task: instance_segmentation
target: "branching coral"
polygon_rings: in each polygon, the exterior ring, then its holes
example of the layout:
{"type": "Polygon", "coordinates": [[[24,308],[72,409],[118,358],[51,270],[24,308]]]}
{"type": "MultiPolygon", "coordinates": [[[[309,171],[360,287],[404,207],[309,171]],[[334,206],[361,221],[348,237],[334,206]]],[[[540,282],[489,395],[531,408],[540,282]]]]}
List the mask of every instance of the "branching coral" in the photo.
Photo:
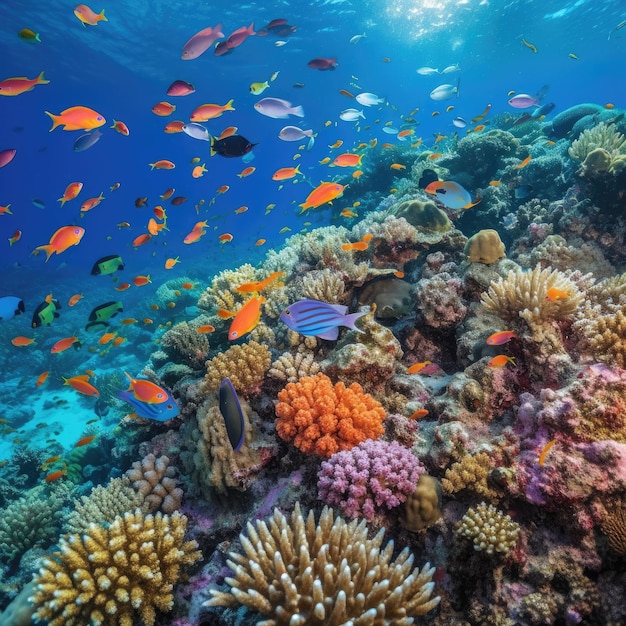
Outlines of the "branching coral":
{"type": "Polygon", "coordinates": [[[315,376],[305,377],[294,383],[289,383],[278,395],[276,429],[280,437],[287,441],[293,441],[294,445],[305,453],[313,453],[327,458],[340,450],[348,450],[368,438],[375,439],[383,433],[382,423],[386,415],[382,405],[370,395],[364,392],[359,384],[353,383],[347,388],[342,381],[333,386],[330,377],[320,373],[315,376]]]}
{"type": "Polygon", "coordinates": [[[206,364],[207,370],[203,385],[203,393],[212,393],[217,391],[222,380],[228,376],[237,391],[244,394],[248,393],[259,387],[263,382],[264,377],[271,364],[271,353],[267,347],[254,341],[240,345],[234,345],[224,352],[218,354],[206,364]]]}
{"type": "Polygon", "coordinates": [[[141,495],[143,500],[148,505],[148,512],[154,512],[160,509],[164,513],[170,514],[180,509],[183,493],[176,478],[176,468],[170,465],[169,457],[163,455],[156,459],[154,454],[150,453],[140,461],[135,461],[130,469],[126,471],[126,476],[132,483],[133,488],[141,495]]]}
{"type": "Polygon", "coordinates": [[[405,502],[407,497],[414,492],[420,475],[424,470],[418,458],[408,449],[395,442],[380,440],[367,440],[350,449],[338,452],[322,463],[318,476],[318,497],[325,503],[332,506],[337,506],[344,515],[351,518],[362,517],[369,522],[384,521],[385,513],[405,502]]]}
{"type": "Polygon", "coordinates": [[[498,510],[493,506],[483,502],[475,507],[470,508],[460,521],[456,529],[456,535],[472,539],[475,550],[484,552],[491,557],[495,552],[505,556],[511,551],[517,542],[520,530],[520,526],[507,515],[498,510]]]}
{"type": "Polygon", "coordinates": [[[210,606],[231,606],[242,604],[267,616],[264,626],[335,626],[352,623],[362,626],[381,626],[388,624],[407,626],[413,623],[414,617],[425,614],[438,605],[440,598],[432,595],[434,587],[432,580],[435,569],[426,564],[421,570],[412,569],[413,557],[406,548],[392,562],[393,548],[392,540],[383,549],[384,528],[370,540],[365,521],[347,523],[340,517],[334,518],[332,510],[324,507],[317,526],[312,510],[305,521],[297,503],[289,521],[277,508],[269,522],[259,521],[247,524],[247,535],[240,534],[244,554],[230,552],[228,564],[235,576],[225,579],[232,589],[226,592],[210,589],[212,597],[206,604],[210,606]]]}
{"type": "Polygon", "coordinates": [[[145,511],[143,495],[132,488],[130,482],[127,478],[112,478],[106,486],[99,485],[93,488],[88,496],[83,496],[75,502],[75,507],[68,517],[65,527],[69,533],[82,533],[92,524],[109,524],[118,516],[130,511],[135,511],[138,507],[145,511]]]}
{"type": "Polygon", "coordinates": [[[81,626],[85,624],[98,624],[104,626],[133,626],[139,617],[145,626],[154,626],[157,611],[169,612],[173,606],[173,588],[181,577],[181,568],[197,561],[201,556],[195,541],[184,541],[187,518],[179,513],[169,516],[159,514],[145,516],[138,510],[116,518],[108,528],[93,524],[82,534],[71,534],[60,539],[60,551],[44,560],[41,568],[34,578],[34,592],[30,600],[37,608],[35,615],[36,620],[47,620],[50,626],[81,626]]]}
{"type": "Polygon", "coordinates": [[[493,468],[493,464],[489,456],[486,452],[481,452],[474,455],[466,455],[458,462],[454,463],[451,467],[446,470],[445,476],[441,482],[442,487],[445,493],[450,494],[456,493],[465,489],[472,491],[484,497],[492,499],[502,495],[501,491],[491,486],[488,482],[489,475],[493,468]]]}
{"type": "Polygon", "coordinates": [[[593,151],[600,148],[607,152],[612,159],[625,151],[626,145],[626,137],[616,130],[615,124],[608,124],[604,122],[600,122],[599,124],[582,132],[578,139],[574,140],[568,150],[569,156],[578,161],[585,161],[586,157],[593,151]]]}

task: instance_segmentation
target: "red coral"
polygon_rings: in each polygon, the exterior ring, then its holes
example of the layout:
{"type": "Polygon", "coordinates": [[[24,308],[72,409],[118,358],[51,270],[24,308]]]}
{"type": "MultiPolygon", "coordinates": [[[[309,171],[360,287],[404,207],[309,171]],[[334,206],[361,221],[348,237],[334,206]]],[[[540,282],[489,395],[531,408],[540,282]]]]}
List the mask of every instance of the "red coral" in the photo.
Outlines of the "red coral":
{"type": "Polygon", "coordinates": [[[280,437],[287,441],[292,441],[297,448],[306,453],[316,454],[326,458],[341,450],[348,450],[366,439],[377,439],[383,432],[382,423],[386,416],[382,405],[370,395],[364,392],[359,384],[353,383],[347,388],[341,381],[334,386],[328,376],[320,373],[315,376],[301,378],[298,382],[288,384],[278,395],[276,429],[280,437]]]}

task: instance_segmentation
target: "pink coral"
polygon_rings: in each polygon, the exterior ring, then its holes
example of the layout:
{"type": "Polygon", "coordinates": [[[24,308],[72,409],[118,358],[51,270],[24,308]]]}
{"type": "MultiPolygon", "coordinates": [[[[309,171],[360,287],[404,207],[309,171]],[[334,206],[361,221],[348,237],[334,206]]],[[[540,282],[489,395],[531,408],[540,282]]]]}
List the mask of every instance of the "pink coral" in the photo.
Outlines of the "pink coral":
{"type": "Polygon", "coordinates": [[[384,513],[406,501],[407,496],[414,492],[421,473],[425,471],[417,457],[406,448],[394,441],[374,440],[369,439],[348,451],[342,451],[332,455],[328,461],[323,462],[318,475],[318,497],[327,504],[338,507],[344,515],[352,518],[363,517],[369,522],[384,522],[384,513]]]}

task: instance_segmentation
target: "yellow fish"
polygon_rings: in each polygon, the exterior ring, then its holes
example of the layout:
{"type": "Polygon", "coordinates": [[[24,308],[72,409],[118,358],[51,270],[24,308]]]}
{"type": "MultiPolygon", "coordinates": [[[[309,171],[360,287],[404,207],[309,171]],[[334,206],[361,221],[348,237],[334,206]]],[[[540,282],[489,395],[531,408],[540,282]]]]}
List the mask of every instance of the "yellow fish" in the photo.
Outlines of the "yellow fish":
{"type": "Polygon", "coordinates": [[[250,86],[250,92],[254,95],[259,95],[263,93],[270,86],[268,80],[263,82],[253,82],[250,86]]]}

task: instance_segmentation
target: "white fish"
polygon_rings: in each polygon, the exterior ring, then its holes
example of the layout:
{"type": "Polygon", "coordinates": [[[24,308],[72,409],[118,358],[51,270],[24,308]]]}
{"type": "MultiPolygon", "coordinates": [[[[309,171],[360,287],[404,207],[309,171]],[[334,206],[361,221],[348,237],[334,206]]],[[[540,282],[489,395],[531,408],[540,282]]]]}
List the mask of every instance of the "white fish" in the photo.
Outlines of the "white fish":
{"type": "Polygon", "coordinates": [[[455,127],[459,128],[463,128],[467,126],[467,122],[461,117],[455,117],[452,122],[455,127]]]}
{"type": "Polygon", "coordinates": [[[208,131],[205,127],[200,124],[196,123],[190,123],[188,124],[184,124],[182,127],[183,132],[189,136],[195,139],[206,141],[210,141],[210,137],[208,131]]]}
{"type": "Polygon", "coordinates": [[[288,42],[285,40],[278,40],[274,42],[275,47],[281,47],[287,44],[288,42]]]}
{"type": "Polygon", "coordinates": [[[281,140],[289,142],[292,141],[299,141],[306,137],[311,138],[313,134],[312,129],[303,130],[295,126],[286,126],[281,129],[278,136],[281,140]]]}
{"type": "Polygon", "coordinates": [[[384,132],[388,134],[396,134],[400,131],[398,129],[390,126],[385,126],[382,128],[383,132],[384,132]]]}
{"type": "Polygon", "coordinates": [[[288,101],[281,99],[268,97],[260,100],[254,104],[254,108],[263,115],[276,119],[281,119],[288,118],[289,115],[293,115],[299,117],[304,117],[304,111],[302,105],[294,106],[288,101]]]}
{"type": "Polygon", "coordinates": [[[359,34],[355,35],[350,38],[349,43],[354,44],[358,43],[362,38],[366,37],[366,35],[364,32],[363,34],[359,34]]]}
{"type": "Polygon", "coordinates": [[[356,95],[356,101],[360,104],[364,106],[375,106],[384,103],[384,98],[380,98],[375,94],[368,92],[363,92],[356,95]]]}
{"type": "Polygon", "coordinates": [[[453,65],[445,67],[440,73],[442,74],[446,74],[458,71],[460,71],[460,67],[458,63],[453,65]]]}
{"type": "Polygon", "coordinates": [[[418,74],[426,76],[440,73],[438,69],[437,68],[433,68],[426,66],[422,67],[421,67],[416,70],[418,74]]]}
{"type": "Polygon", "coordinates": [[[362,110],[360,111],[353,108],[349,108],[342,111],[339,116],[341,120],[346,121],[353,122],[358,120],[359,117],[365,119],[365,117],[362,110]]]}
{"type": "Polygon", "coordinates": [[[458,99],[459,93],[459,84],[455,85],[449,84],[444,84],[440,85],[434,89],[430,93],[430,98],[436,101],[444,101],[452,98],[456,96],[458,99]]]}

